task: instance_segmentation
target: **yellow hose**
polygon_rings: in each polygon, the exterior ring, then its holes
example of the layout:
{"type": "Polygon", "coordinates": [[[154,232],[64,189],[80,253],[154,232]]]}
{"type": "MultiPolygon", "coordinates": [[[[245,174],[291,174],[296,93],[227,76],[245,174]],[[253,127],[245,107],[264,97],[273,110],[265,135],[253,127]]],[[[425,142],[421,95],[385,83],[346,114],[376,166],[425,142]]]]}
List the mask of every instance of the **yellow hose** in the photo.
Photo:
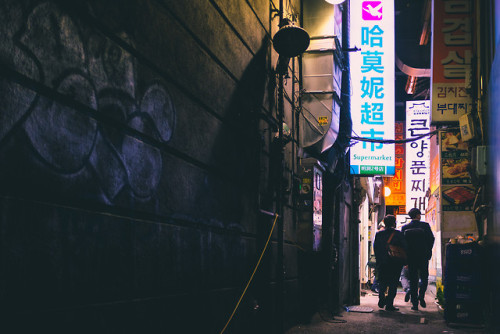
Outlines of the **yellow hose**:
{"type": "Polygon", "coordinates": [[[220,333],[221,334],[223,334],[233,317],[251,282],[259,266],[263,256],[267,248],[273,232],[278,216],[279,215],[275,214],[275,218],[270,232],[264,248],[261,254],[253,272],[246,286],[235,307],[232,313],[224,327],[220,333]]]}

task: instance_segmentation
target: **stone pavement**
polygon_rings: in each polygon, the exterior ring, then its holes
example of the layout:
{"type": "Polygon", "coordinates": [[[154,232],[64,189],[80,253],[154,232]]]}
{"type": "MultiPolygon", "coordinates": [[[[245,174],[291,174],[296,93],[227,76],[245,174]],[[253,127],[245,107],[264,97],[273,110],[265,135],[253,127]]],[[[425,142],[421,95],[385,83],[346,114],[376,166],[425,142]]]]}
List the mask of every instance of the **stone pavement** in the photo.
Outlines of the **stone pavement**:
{"type": "Polygon", "coordinates": [[[418,333],[446,333],[450,334],[473,333],[487,333],[484,329],[464,326],[455,326],[451,327],[447,325],[439,308],[435,301],[435,285],[430,284],[425,299],[427,306],[416,311],[411,311],[411,303],[404,302],[404,292],[399,289],[394,304],[400,310],[396,312],[389,312],[381,309],[377,306],[378,296],[371,291],[362,290],[361,303],[359,306],[373,309],[372,313],[365,313],[345,311],[340,315],[333,318],[322,313],[315,315],[310,324],[296,326],[288,330],[285,334],[290,334],[353,333],[363,333],[384,334],[403,333],[407,334],[418,333]]]}

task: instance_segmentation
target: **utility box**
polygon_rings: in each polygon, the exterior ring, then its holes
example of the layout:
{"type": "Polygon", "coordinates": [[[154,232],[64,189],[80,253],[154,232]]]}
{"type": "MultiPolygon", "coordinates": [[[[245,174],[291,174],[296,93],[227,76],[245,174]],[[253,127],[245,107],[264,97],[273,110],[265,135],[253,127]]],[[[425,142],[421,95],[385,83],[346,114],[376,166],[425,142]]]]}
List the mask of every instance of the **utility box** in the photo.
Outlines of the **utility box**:
{"type": "Polygon", "coordinates": [[[483,286],[484,284],[484,252],[481,246],[474,242],[463,244],[448,244],[446,247],[446,256],[444,281],[444,286],[445,308],[444,317],[447,323],[481,324],[483,320],[482,315],[482,308],[484,300],[483,286]]]}
{"type": "Polygon", "coordinates": [[[322,229],[323,218],[322,215],[322,184],[324,169],[322,165],[315,159],[308,158],[301,161],[301,171],[299,175],[300,179],[298,190],[298,215],[297,242],[305,251],[320,251],[321,247],[322,229]]]}
{"type": "Polygon", "coordinates": [[[471,114],[467,113],[459,117],[459,124],[461,135],[462,140],[464,141],[468,141],[474,138],[475,136],[475,131],[473,119],[471,114]]]}
{"type": "Polygon", "coordinates": [[[487,173],[487,167],[488,153],[487,146],[478,146],[474,148],[473,152],[475,153],[474,155],[473,162],[474,160],[477,175],[482,176],[486,175],[487,173]]]}

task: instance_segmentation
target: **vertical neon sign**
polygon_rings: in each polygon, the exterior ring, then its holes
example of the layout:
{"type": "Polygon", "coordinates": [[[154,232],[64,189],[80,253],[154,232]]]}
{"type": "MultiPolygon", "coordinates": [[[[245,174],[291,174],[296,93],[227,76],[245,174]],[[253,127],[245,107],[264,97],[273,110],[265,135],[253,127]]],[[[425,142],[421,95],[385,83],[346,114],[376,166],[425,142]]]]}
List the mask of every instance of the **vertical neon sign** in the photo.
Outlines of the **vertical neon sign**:
{"type": "MultiPolygon", "coordinates": [[[[350,53],[351,82],[353,90],[351,97],[351,113],[353,124],[353,136],[379,140],[384,139],[394,139],[395,118],[394,106],[395,102],[394,89],[394,68],[395,64],[394,53],[394,0],[381,0],[377,1],[352,1],[350,12],[350,45],[360,47],[361,51],[350,53]]],[[[355,144],[350,151],[350,166],[351,174],[366,175],[395,175],[395,149],[394,144],[386,144],[362,141],[355,144]]]]}
{"type": "MultiPolygon", "coordinates": [[[[407,212],[412,208],[419,208],[423,213],[426,211],[428,203],[427,192],[430,187],[430,141],[429,137],[425,137],[406,143],[406,208],[407,212]]],[[[406,139],[418,137],[430,132],[430,100],[423,100],[421,101],[406,101],[406,139]]]]}

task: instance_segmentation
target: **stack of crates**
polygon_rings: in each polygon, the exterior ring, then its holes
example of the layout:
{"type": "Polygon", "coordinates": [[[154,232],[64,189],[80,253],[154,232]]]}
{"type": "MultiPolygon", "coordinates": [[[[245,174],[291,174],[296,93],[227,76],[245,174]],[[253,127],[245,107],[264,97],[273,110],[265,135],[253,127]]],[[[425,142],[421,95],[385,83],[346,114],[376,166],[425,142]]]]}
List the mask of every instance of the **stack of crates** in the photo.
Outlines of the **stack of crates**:
{"type": "Polygon", "coordinates": [[[463,244],[448,244],[446,247],[446,256],[444,282],[445,309],[444,316],[447,323],[470,324],[480,325],[483,321],[482,302],[483,260],[482,247],[474,242],[463,244]]]}

